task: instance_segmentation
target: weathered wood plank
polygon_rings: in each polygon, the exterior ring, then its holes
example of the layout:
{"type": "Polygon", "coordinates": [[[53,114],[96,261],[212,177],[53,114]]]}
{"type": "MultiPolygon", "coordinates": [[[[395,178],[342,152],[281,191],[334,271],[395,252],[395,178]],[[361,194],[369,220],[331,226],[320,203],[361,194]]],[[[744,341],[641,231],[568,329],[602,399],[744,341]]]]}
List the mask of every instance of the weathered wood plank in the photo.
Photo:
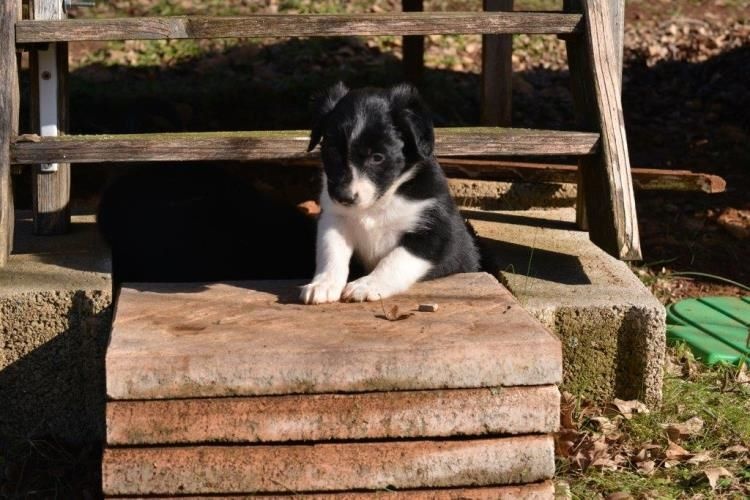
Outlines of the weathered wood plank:
{"type": "Polygon", "coordinates": [[[13,139],[18,134],[19,118],[19,92],[18,69],[15,44],[13,42],[13,34],[16,21],[20,16],[21,4],[20,0],[5,0],[0,8],[0,268],[6,264],[13,247],[14,219],[14,209],[11,174],[10,146],[13,139]]]}
{"type": "Polygon", "coordinates": [[[628,151],[621,104],[620,88],[616,61],[609,3],[587,0],[566,0],[566,8],[583,9],[586,22],[585,35],[579,39],[566,39],[574,98],[580,123],[583,129],[602,132],[601,147],[596,155],[579,160],[581,178],[579,188],[585,198],[586,216],[584,221],[579,215],[579,222],[587,222],[591,240],[610,254],[624,260],[637,260],[641,258],[640,242],[628,151]]]}
{"type": "Polygon", "coordinates": [[[309,445],[168,447],[162,448],[113,448],[105,450],[102,468],[104,495],[213,494],[310,492],[503,485],[533,482],[551,479],[555,470],[552,436],[519,436],[510,438],[446,441],[406,441],[309,445]]]}
{"type": "MultiPolygon", "coordinates": [[[[420,83],[422,79],[424,70],[424,61],[425,39],[424,35],[403,36],[403,64],[405,79],[416,85],[420,83]]],[[[402,0],[402,11],[407,12],[423,12],[423,0],[402,0]]]]}
{"type": "Polygon", "coordinates": [[[554,432],[558,428],[560,394],[555,386],[486,389],[381,392],[375,393],[274,396],[138,401],[113,401],[106,404],[107,440],[108,445],[135,445],[309,441],[442,437],[545,433],[554,432]]]}
{"type": "Polygon", "coordinates": [[[529,315],[495,279],[485,273],[469,273],[418,284],[402,295],[389,299],[387,306],[397,305],[401,311],[412,311],[419,303],[440,303],[440,312],[416,314],[405,321],[394,322],[383,320],[381,304],[367,303],[357,304],[335,303],[312,307],[299,304],[299,283],[286,281],[219,284],[173,284],[123,285],[106,358],[107,395],[112,400],[160,399],[445,389],[461,389],[506,386],[551,385],[560,381],[562,367],[559,341],[529,315]]]}
{"type": "Polygon", "coordinates": [[[195,16],[95,19],[80,19],[60,21],[19,21],[16,28],[16,43],[143,39],[178,39],[195,38],[321,36],[380,35],[475,34],[529,33],[544,34],[566,34],[578,32],[581,19],[579,14],[529,12],[499,13],[457,12],[420,12],[402,13],[395,12],[384,14],[266,14],[242,17],[201,17],[195,16]]]}
{"type": "MultiPolygon", "coordinates": [[[[147,161],[218,160],[242,160],[288,158],[315,158],[317,153],[306,153],[309,136],[308,131],[274,131],[270,132],[234,132],[178,133],[47,137],[43,138],[21,138],[11,146],[13,163],[24,164],[59,161],[74,163],[147,161]]],[[[451,156],[484,155],[581,155],[592,154],[598,146],[598,133],[476,127],[472,128],[445,128],[436,130],[436,150],[440,155],[451,156]]]]}
{"type": "MultiPolygon", "coordinates": [[[[54,134],[64,134],[68,129],[68,94],[67,90],[68,70],[68,42],[49,44],[45,49],[30,50],[30,73],[31,91],[30,100],[31,122],[35,132],[42,134],[40,122],[42,111],[49,113],[49,109],[43,110],[43,106],[55,106],[56,120],[51,121],[56,127],[54,134]],[[40,69],[40,60],[46,65],[53,65],[53,67],[40,69]]],[[[70,223],[70,200],[71,178],[70,163],[54,163],[56,170],[51,172],[40,165],[35,165],[32,177],[33,221],[34,233],[42,235],[64,234],[68,231],[70,223]]],[[[59,20],[66,18],[61,0],[31,0],[29,12],[34,20],[59,20]]]]}
{"type": "MultiPolygon", "coordinates": [[[[262,500],[408,500],[553,500],[555,491],[553,481],[544,481],[537,483],[508,486],[406,490],[395,491],[391,490],[365,492],[359,491],[328,493],[292,493],[268,495],[263,495],[262,500]]],[[[189,500],[217,498],[212,496],[157,496],[148,498],[155,499],[178,498],[184,500],[189,500]]],[[[248,500],[256,496],[251,495],[220,495],[223,500],[248,500]]]]}
{"type": "MultiPolygon", "coordinates": [[[[512,114],[512,49],[513,39],[512,35],[483,35],[482,40],[482,63],[480,117],[480,122],[484,125],[510,127],[512,114]]],[[[513,11],[513,0],[483,0],[483,7],[485,11],[513,11]]]]}
{"type": "MultiPolygon", "coordinates": [[[[445,158],[437,158],[448,175],[473,179],[532,182],[577,183],[577,165],[548,164],[492,160],[445,158]]],[[[725,192],[726,181],[717,175],[681,170],[672,170],[649,168],[631,168],[634,187],[640,190],[659,190],[714,193],[725,192]]]]}
{"type": "Polygon", "coordinates": [[[624,34],[625,12],[625,0],[609,0],[611,16],[611,21],[616,61],[616,66],[618,69],[618,83],[622,92],[623,51],[624,47],[624,34]]]}

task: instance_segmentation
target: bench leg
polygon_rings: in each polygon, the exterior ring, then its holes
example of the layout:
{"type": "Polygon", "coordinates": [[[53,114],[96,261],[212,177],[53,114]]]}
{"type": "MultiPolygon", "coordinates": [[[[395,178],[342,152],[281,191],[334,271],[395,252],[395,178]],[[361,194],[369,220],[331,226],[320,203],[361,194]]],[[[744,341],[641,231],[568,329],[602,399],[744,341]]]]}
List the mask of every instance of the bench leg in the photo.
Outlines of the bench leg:
{"type": "MultiPolygon", "coordinates": [[[[54,136],[63,134],[67,131],[68,111],[67,87],[68,73],[68,50],[67,43],[55,43],[42,50],[35,50],[30,53],[31,97],[30,105],[32,122],[35,132],[43,136],[54,136]]],[[[71,172],[69,163],[40,164],[33,167],[33,199],[34,233],[42,235],[64,234],[68,231],[70,223],[70,202],[71,172]]],[[[32,0],[29,13],[33,19],[65,19],[62,0],[32,0]]]]}
{"type": "Polygon", "coordinates": [[[18,135],[19,115],[19,102],[18,61],[16,56],[15,37],[15,28],[16,20],[20,17],[21,5],[21,0],[4,0],[0,7],[0,267],[4,266],[7,262],[13,246],[14,220],[14,210],[11,174],[10,144],[14,137],[18,135]]]}
{"type": "Polygon", "coordinates": [[[583,12],[586,25],[584,33],[578,38],[570,37],[566,41],[573,93],[579,121],[584,130],[599,131],[601,135],[600,146],[597,154],[579,160],[579,200],[586,202],[579,204],[579,223],[587,224],[591,240],[613,256],[625,260],[638,260],[642,258],[629,158],[621,102],[621,58],[616,55],[616,39],[611,28],[614,24],[609,2],[589,0],[566,0],[566,10],[583,12]]]}

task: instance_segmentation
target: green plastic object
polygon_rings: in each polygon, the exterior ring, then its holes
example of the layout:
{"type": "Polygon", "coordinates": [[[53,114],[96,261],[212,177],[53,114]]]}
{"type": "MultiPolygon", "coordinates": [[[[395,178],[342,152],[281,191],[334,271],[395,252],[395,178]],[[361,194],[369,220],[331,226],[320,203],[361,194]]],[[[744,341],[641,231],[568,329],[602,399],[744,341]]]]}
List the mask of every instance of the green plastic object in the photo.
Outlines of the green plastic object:
{"type": "Polygon", "coordinates": [[[720,362],[738,364],[744,360],[750,360],[750,297],[705,297],[703,298],[682,300],[667,307],[667,339],[672,344],[682,341],[689,346],[694,355],[709,366],[720,362]]]}

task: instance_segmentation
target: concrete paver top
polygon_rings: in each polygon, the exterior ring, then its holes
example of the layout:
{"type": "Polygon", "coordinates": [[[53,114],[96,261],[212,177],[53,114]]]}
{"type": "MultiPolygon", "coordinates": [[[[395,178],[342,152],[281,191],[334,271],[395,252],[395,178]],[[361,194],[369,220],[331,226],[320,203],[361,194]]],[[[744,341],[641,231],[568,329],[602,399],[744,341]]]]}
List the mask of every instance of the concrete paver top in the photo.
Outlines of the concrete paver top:
{"type": "Polygon", "coordinates": [[[120,295],[106,362],[108,396],[113,399],[158,399],[273,394],[297,394],[432,389],[555,384],[561,380],[561,347],[557,338],[531,317],[492,276],[482,273],[472,273],[421,283],[406,294],[386,300],[385,309],[397,306],[402,313],[415,311],[420,303],[439,303],[437,313],[415,313],[402,321],[385,320],[380,303],[305,306],[297,303],[298,283],[284,281],[198,284],[125,285],[120,295]]]}

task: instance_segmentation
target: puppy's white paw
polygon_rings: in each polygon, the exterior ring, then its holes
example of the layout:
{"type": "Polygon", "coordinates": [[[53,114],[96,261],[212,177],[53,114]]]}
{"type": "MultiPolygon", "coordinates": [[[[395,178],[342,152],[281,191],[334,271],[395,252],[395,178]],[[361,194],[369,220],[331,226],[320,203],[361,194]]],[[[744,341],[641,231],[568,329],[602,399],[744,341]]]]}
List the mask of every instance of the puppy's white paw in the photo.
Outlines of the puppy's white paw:
{"type": "Polygon", "coordinates": [[[393,295],[393,291],[387,286],[376,278],[368,275],[351,282],[347,284],[343,291],[342,300],[353,302],[374,301],[387,298],[393,295]]]}
{"type": "Polygon", "coordinates": [[[305,304],[320,304],[334,302],[338,302],[341,298],[342,292],[346,282],[340,282],[327,278],[323,278],[302,287],[300,297],[305,304]]]}

